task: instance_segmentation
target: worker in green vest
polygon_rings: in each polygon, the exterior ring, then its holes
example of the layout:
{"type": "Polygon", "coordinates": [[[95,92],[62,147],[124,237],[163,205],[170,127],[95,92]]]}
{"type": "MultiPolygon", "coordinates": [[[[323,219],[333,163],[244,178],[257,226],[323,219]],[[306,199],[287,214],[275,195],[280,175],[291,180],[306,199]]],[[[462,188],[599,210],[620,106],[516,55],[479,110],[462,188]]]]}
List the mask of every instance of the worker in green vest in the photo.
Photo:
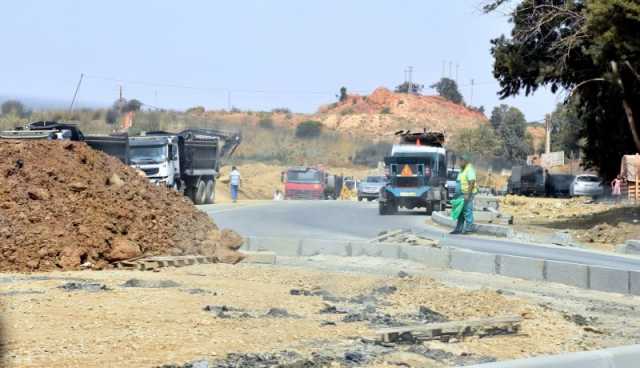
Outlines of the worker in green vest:
{"type": "Polygon", "coordinates": [[[458,218],[457,225],[451,234],[466,234],[474,231],[473,216],[473,209],[474,195],[478,192],[476,184],[476,173],[471,161],[471,155],[467,153],[462,155],[460,166],[461,170],[458,176],[457,180],[460,186],[460,189],[464,198],[464,203],[462,212],[458,218]]]}

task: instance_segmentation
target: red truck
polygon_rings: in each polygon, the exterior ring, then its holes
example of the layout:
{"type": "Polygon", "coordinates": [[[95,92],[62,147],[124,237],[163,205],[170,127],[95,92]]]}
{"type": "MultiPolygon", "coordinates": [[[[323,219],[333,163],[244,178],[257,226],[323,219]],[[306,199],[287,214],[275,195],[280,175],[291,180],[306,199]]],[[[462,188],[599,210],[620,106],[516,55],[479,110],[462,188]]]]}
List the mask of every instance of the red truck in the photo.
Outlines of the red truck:
{"type": "Polygon", "coordinates": [[[317,200],[326,199],[336,199],[339,194],[338,182],[340,178],[329,174],[323,168],[311,167],[293,167],[282,173],[282,181],[284,185],[284,198],[288,200],[295,199],[313,199],[317,200]]]}

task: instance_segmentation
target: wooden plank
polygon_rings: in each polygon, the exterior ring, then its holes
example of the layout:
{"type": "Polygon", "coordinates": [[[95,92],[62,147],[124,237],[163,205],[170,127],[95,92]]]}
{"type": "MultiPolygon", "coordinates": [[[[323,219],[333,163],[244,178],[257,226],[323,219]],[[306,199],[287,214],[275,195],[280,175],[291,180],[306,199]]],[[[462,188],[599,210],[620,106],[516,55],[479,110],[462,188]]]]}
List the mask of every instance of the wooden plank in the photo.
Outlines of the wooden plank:
{"type": "Polygon", "coordinates": [[[439,338],[446,341],[452,337],[460,337],[474,335],[483,336],[501,333],[513,333],[519,331],[519,324],[523,319],[518,316],[507,316],[461,321],[456,321],[436,323],[381,329],[376,332],[382,342],[392,342],[406,340],[427,340],[439,338]]]}

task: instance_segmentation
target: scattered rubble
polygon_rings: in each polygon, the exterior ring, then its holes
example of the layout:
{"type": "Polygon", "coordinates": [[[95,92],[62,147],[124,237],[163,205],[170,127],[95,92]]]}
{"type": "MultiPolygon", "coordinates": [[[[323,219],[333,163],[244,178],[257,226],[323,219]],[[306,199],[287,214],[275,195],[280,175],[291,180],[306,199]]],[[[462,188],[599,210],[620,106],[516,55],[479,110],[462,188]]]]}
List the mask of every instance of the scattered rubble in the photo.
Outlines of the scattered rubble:
{"type": "Polygon", "coordinates": [[[125,283],[121,285],[122,287],[141,288],[169,288],[178,287],[181,285],[171,280],[147,280],[137,279],[133,279],[128,279],[125,283]]]}
{"type": "Polygon", "coordinates": [[[236,263],[243,258],[236,250],[241,244],[241,237],[230,231],[219,231],[206,214],[197,210],[185,197],[165,187],[151,185],[147,180],[115,158],[94,150],[79,142],[57,141],[0,141],[0,155],[5,159],[0,162],[0,271],[35,271],[80,269],[84,263],[94,269],[103,269],[112,262],[144,255],[181,254],[199,254],[218,257],[221,262],[236,263]]]}
{"type": "Polygon", "coordinates": [[[205,294],[215,296],[217,296],[217,293],[213,291],[200,288],[193,288],[184,290],[186,292],[193,295],[198,294],[205,294]]]}
{"type": "Polygon", "coordinates": [[[413,233],[410,229],[399,229],[398,230],[384,231],[379,233],[378,237],[370,240],[370,242],[389,243],[400,243],[418,246],[422,246],[439,247],[439,241],[413,233]]]}
{"type": "Polygon", "coordinates": [[[203,310],[212,314],[217,318],[253,318],[246,310],[225,305],[208,305],[203,308],[203,310]]]}
{"type": "Polygon", "coordinates": [[[106,285],[98,283],[71,282],[68,282],[58,287],[66,291],[84,291],[93,292],[106,291],[110,290],[106,285]]]}

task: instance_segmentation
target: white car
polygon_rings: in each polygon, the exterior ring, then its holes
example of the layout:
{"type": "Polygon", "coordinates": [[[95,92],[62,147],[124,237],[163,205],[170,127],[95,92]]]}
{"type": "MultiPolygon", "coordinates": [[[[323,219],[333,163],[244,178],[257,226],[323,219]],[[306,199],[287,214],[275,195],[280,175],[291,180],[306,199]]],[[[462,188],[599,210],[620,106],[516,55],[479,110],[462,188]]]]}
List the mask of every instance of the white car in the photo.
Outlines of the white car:
{"type": "Polygon", "coordinates": [[[570,189],[570,196],[587,196],[596,197],[604,195],[603,180],[596,175],[584,174],[582,175],[577,175],[571,184],[570,189]]]}

